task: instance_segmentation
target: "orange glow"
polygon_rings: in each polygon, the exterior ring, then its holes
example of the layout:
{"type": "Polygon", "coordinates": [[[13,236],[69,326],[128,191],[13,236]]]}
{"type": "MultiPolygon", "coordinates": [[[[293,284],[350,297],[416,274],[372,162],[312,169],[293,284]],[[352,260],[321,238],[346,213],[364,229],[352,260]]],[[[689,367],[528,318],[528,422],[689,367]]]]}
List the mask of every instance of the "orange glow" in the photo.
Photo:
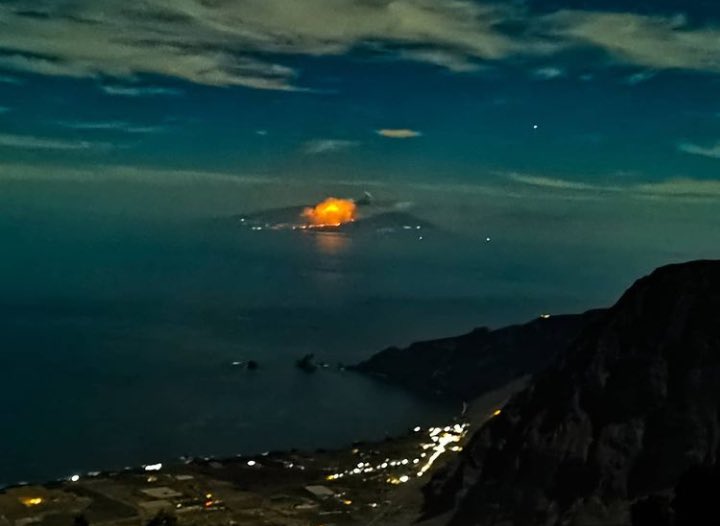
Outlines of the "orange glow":
{"type": "Polygon", "coordinates": [[[35,497],[33,498],[25,498],[21,499],[21,501],[25,506],[29,507],[36,506],[42,504],[43,500],[43,499],[39,497],[35,497]]]}
{"type": "Polygon", "coordinates": [[[310,226],[314,227],[331,226],[338,226],[345,223],[354,221],[357,207],[354,201],[346,199],[342,199],[330,197],[313,207],[305,208],[301,216],[310,222],[310,226]]]}
{"type": "Polygon", "coordinates": [[[499,409],[495,411],[494,411],[492,416],[494,417],[499,416],[502,412],[503,411],[499,409]]]}

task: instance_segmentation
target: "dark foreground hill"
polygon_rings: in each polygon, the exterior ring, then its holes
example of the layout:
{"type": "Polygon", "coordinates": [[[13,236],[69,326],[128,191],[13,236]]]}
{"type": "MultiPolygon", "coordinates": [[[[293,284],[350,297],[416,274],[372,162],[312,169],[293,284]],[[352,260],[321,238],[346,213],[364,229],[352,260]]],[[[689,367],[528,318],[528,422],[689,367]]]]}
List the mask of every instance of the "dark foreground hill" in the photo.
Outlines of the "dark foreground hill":
{"type": "Polygon", "coordinates": [[[567,349],[583,329],[599,317],[602,311],[592,311],[579,315],[563,315],[537,319],[525,324],[494,330],[479,328],[465,335],[415,343],[404,349],[392,347],[382,351],[353,368],[358,371],[376,376],[424,395],[434,395],[469,400],[501,387],[520,377],[537,372],[548,365],[557,354],[567,349]]]}
{"type": "MultiPolygon", "coordinates": [[[[480,525],[630,524],[629,503],[650,494],[672,495],[677,482],[690,471],[716,466],[720,448],[720,261],[701,261],[661,268],[634,284],[612,308],[584,330],[575,343],[546,371],[536,376],[528,388],[516,396],[497,417],[476,433],[458,459],[426,486],[426,510],[429,516],[454,509],[451,526],[480,525]]],[[[717,485],[703,489],[718,502],[720,491],[717,485]]],[[[718,514],[699,524],[720,524],[718,514]]]]}

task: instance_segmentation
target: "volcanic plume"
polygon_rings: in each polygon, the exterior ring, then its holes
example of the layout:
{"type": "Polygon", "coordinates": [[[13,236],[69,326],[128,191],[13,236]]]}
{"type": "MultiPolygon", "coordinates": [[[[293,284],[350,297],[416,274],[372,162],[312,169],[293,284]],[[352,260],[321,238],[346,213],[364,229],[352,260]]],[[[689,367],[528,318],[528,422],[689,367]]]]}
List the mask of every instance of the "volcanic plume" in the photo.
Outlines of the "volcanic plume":
{"type": "Polygon", "coordinates": [[[357,205],[353,200],[330,197],[312,207],[308,207],[303,210],[302,217],[308,221],[310,226],[314,227],[331,226],[339,226],[344,223],[351,222],[355,220],[357,205]]]}

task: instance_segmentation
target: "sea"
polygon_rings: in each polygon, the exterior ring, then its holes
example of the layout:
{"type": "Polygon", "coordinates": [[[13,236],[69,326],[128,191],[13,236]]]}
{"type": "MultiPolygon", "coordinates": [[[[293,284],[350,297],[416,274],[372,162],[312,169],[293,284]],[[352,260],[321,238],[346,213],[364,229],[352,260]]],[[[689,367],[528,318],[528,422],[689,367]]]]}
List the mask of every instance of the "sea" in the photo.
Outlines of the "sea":
{"type": "Polygon", "coordinates": [[[181,456],[216,457],[260,453],[273,450],[335,448],[396,435],[414,426],[447,423],[461,410],[455,404],[406,392],[386,383],[343,370],[343,365],[354,364],[389,346],[404,346],[414,341],[463,333],[479,326],[495,327],[525,321],[545,313],[576,312],[610,303],[650,261],[614,268],[605,256],[592,265],[593,253],[578,250],[588,261],[569,256],[573,251],[546,251],[541,242],[524,244],[480,233],[473,237],[443,227],[421,232],[346,234],[244,229],[209,215],[167,222],[134,220],[119,210],[97,210],[87,203],[82,212],[72,213],[52,208],[50,197],[43,206],[5,206],[0,223],[0,484],[53,480],[97,470],[112,470],[149,463],[178,461],[181,456]],[[297,368],[295,362],[307,353],[329,366],[309,374],[297,368]],[[253,359],[260,367],[252,372],[232,364],[253,359]]]}

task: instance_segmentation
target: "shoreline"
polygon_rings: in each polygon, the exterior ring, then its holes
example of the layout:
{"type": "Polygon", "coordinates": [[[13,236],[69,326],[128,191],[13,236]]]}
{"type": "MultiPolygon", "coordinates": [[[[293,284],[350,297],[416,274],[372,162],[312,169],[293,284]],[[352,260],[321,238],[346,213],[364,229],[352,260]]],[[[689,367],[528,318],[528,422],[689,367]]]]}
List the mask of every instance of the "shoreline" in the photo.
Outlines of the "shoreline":
{"type": "Polygon", "coordinates": [[[173,462],[142,465],[120,470],[95,471],[37,484],[17,483],[0,488],[0,526],[54,526],[61,518],[67,524],[82,514],[90,523],[108,526],[142,526],[160,512],[171,512],[182,522],[204,523],[211,516],[250,525],[271,524],[301,526],[312,520],[322,525],[330,517],[335,524],[408,524],[421,518],[423,509],[422,486],[440,469],[459,455],[470,436],[495,414],[504,403],[527,383],[527,376],[470,402],[462,413],[435,427],[416,427],[383,440],[354,442],[350,447],[310,452],[294,449],[257,454],[222,457],[182,457],[173,462]]]}
{"type": "MultiPolygon", "coordinates": [[[[291,447],[259,452],[242,453],[223,455],[183,455],[165,458],[155,458],[152,462],[127,465],[120,467],[105,469],[89,469],[73,471],[66,476],[41,478],[5,483],[0,483],[0,495],[7,490],[20,487],[61,485],[72,481],[72,477],[88,478],[109,477],[138,472],[144,472],[145,467],[159,464],[167,468],[215,462],[229,463],[246,460],[293,455],[307,455],[340,453],[367,444],[378,444],[395,441],[402,440],[412,433],[413,425],[402,430],[380,438],[360,439],[337,446],[311,448],[291,447]]],[[[450,413],[448,420],[454,422],[463,418],[462,411],[450,413]]]]}
{"type": "MultiPolygon", "coordinates": [[[[350,445],[333,448],[318,448],[313,451],[306,449],[292,447],[285,449],[256,453],[210,456],[203,455],[191,456],[180,456],[154,463],[168,467],[216,462],[229,462],[294,455],[330,454],[343,452],[363,445],[396,441],[404,439],[413,432],[413,428],[407,428],[405,432],[387,436],[383,439],[353,441],[350,445]]],[[[450,419],[454,422],[458,421],[465,422],[474,429],[483,424],[493,412],[495,407],[503,405],[508,401],[510,397],[525,387],[530,379],[530,374],[512,381],[502,388],[488,393],[469,402],[461,402],[462,410],[450,419]]],[[[43,486],[67,483],[74,476],[87,478],[110,477],[126,473],[144,472],[145,467],[154,464],[139,464],[116,469],[93,470],[75,473],[66,477],[27,481],[20,481],[0,485],[0,493],[13,488],[38,485],[43,486]]],[[[457,400],[444,399],[443,401],[458,403],[457,400]]],[[[356,372],[356,374],[366,375],[366,373],[356,372]]]]}
{"type": "Polygon", "coordinates": [[[225,458],[187,458],[179,463],[146,465],[118,471],[92,472],[42,484],[16,484],[0,489],[0,514],[10,526],[54,524],[61,516],[70,521],[78,515],[86,515],[91,524],[143,524],[161,511],[169,511],[181,518],[189,517],[202,522],[208,514],[252,524],[252,518],[275,516],[280,524],[304,524],[309,517],[319,518],[330,516],[349,524],[418,511],[421,503],[419,488],[449,453],[459,452],[470,428],[469,422],[459,423],[457,418],[443,427],[415,428],[401,435],[381,441],[355,443],[352,447],[329,451],[304,452],[295,450],[225,458]]]}

